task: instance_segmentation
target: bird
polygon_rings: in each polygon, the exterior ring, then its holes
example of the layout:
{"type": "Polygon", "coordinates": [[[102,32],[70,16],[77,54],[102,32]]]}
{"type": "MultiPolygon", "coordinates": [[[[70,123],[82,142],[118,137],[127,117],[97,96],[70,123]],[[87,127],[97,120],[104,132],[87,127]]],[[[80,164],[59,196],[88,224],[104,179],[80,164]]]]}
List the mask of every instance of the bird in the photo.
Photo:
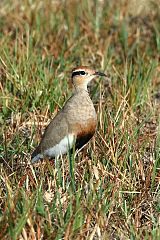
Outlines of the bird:
{"type": "Polygon", "coordinates": [[[97,115],[92,101],[89,95],[87,87],[90,81],[98,77],[107,77],[107,74],[94,70],[87,66],[80,66],[73,69],[71,74],[71,78],[73,87],[73,91],[72,95],[66,102],[62,108],[52,120],[46,128],[39,144],[32,154],[31,158],[31,162],[34,163],[46,157],[51,158],[56,158],[65,154],[70,150],[74,149],[79,151],[86,145],[93,136],[96,130],[97,124],[97,115]]]}

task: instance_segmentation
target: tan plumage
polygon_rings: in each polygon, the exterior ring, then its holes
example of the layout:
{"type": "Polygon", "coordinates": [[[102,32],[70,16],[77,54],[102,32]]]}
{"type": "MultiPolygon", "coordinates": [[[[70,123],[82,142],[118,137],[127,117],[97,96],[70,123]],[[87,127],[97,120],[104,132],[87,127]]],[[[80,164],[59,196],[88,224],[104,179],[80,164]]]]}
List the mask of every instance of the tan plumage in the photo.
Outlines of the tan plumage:
{"type": "Polygon", "coordinates": [[[57,157],[57,156],[65,153],[72,148],[75,143],[75,149],[79,149],[88,142],[95,133],[97,120],[96,113],[92,101],[89,96],[87,89],[87,85],[89,81],[90,81],[97,76],[105,76],[105,74],[100,73],[90,69],[87,67],[79,67],[72,70],[72,82],[74,86],[74,91],[72,96],[68,100],[64,106],[61,110],[50,123],[46,129],[39,145],[35,150],[32,155],[32,163],[37,161],[45,156],[53,157],[57,157]]]}

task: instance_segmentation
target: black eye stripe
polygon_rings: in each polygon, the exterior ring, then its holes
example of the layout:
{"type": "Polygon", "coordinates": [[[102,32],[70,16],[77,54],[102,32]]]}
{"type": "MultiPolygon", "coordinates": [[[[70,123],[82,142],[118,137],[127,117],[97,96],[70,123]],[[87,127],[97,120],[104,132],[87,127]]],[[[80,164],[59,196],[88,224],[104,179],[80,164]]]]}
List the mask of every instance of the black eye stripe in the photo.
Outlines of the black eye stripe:
{"type": "Polygon", "coordinates": [[[81,75],[86,75],[86,72],[84,71],[74,71],[76,72],[72,72],[72,79],[74,76],[81,75]]]}

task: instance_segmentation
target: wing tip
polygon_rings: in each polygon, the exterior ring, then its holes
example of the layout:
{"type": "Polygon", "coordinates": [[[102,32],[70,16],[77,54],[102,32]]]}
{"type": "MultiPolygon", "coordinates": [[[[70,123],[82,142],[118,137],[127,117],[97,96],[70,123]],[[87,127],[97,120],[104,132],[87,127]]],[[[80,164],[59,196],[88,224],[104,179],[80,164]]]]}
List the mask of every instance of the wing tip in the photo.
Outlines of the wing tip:
{"type": "Polygon", "coordinates": [[[33,164],[37,162],[43,158],[43,154],[39,154],[41,153],[38,154],[33,156],[33,153],[31,159],[31,163],[33,164]]]}
{"type": "Polygon", "coordinates": [[[33,152],[31,156],[31,163],[35,163],[39,161],[39,160],[43,158],[43,154],[40,152],[39,151],[39,145],[33,152]]]}

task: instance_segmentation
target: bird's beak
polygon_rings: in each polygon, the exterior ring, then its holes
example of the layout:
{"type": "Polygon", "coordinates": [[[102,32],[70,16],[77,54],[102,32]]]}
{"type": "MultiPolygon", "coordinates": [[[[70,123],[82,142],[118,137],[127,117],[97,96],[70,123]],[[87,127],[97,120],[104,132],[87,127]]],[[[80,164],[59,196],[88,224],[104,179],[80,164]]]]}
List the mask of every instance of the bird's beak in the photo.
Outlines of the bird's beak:
{"type": "Polygon", "coordinates": [[[92,75],[100,76],[104,76],[107,77],[107,75],[101,72],[96,72],[92,75]]]}

